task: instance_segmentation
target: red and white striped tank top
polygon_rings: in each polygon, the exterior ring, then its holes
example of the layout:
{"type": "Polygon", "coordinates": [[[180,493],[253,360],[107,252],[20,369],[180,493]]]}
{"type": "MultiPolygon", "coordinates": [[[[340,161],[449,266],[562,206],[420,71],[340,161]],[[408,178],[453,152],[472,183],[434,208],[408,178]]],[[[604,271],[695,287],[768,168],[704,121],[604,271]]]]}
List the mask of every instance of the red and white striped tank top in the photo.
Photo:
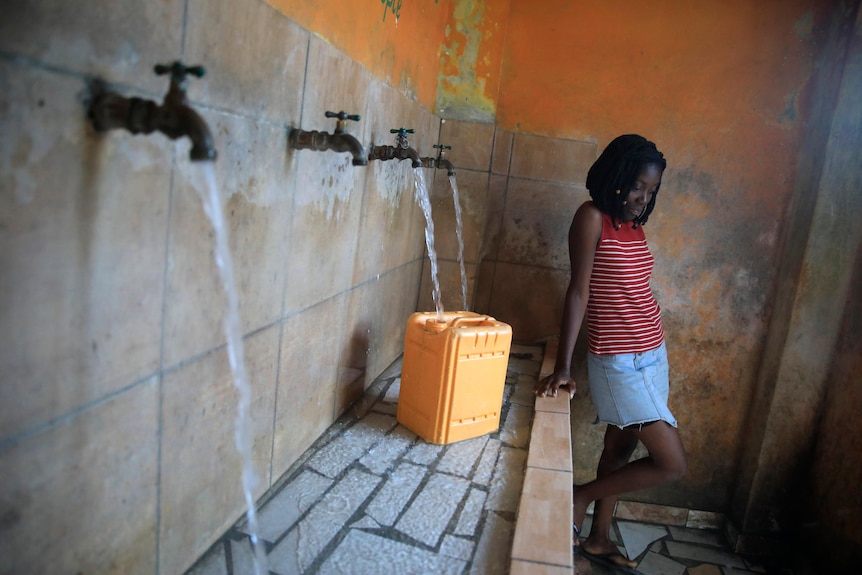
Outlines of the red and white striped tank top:
{"type": "Polygon", "coordinates": [[[631,223],[623,222],[619,230],[615,230],[611,216],[602,214],[602,234],[596,250],[590,282],[590,293],[587,308],[589,351],[597,355],[604,355],[645,352],[659,347],[664,339],[660,308],[650,289],[650,278],[654,260],[648,248],[642,226],[632,229],[631,223]]]}

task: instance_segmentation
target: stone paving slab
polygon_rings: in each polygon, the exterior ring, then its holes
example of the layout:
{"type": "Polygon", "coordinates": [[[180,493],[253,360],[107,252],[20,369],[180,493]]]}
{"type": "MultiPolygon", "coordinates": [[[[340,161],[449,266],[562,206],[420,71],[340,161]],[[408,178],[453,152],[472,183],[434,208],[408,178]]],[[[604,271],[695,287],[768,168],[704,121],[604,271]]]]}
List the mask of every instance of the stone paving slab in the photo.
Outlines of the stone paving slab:
{"type": "MultiPolygon", "coordinates": [[[[258,511],[260,538],[267,542],[267,568],[276,575],[346,573],[357,574],[404,573],[503,574],[507,573],[516,512],[520,497],[532,418],[532,387],[537,378],[543,348],[521,345],[507,372],[499,429],[493,433],[447,445],[430,444],[396,422],[400,383],[400,362],[388,368],[349,411],[331,426],[279,481],[280,489],[266,496],[258,511]]],[[[243,520],[237,523],[195,567],[194,575],[254,574],[254,562],[243,520]]]]}
{"type": "Polygon", "coordinates": [[[667,541],[666,544],[668,552],[671,556],[700,562],[739,568],[745,568],[746,564],[742,558],[730,552],[725,550],[671,541],[667,541]]]}
{"type": "Polygon", "coordinates": [[[394,525],[399,515],[413,495],[425,477],[427,471],[425,467],[414,465],[407,462],[402,462],[389,477],[381,490],[375,496],[366,510],[367,514],[380,524],[388,526],[394,525]]]}
{"type": "Polygon", "coordinates": [[[352,530],[324,562],[318,572],[325,574],[378,575],[384,572],[396,574],[413,574],[438,573],[442,575],[457,575],[462,573],[466,562],[446,555],[420,549],[413,546],[359,530],[352,530]]]}
{"type": "Polygon", "coordinates": [[[431,547],[436,547],[443,533],[465,495],[469,485],[469,481],[441,473],[431,475],[427,483],[418,492],[416,497],[396,524],[395,528],[405,534],[431,547]]]}

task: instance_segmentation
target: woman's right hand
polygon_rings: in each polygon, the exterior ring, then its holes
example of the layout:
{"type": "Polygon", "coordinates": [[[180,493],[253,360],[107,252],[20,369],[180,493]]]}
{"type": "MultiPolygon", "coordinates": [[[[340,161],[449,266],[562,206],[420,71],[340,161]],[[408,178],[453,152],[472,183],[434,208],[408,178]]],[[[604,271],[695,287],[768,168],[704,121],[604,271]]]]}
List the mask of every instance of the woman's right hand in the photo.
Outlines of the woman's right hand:
{"type": "Polygon", "coordinates": [[[555,373],[556,372],[538,381],[534,387],[534,392],[537,397],[557,397],[558,390],[566,391],[569,395],[570,399],[573,398],[576,392],[576,386],[575,381],[568,375],[555,373]]]}

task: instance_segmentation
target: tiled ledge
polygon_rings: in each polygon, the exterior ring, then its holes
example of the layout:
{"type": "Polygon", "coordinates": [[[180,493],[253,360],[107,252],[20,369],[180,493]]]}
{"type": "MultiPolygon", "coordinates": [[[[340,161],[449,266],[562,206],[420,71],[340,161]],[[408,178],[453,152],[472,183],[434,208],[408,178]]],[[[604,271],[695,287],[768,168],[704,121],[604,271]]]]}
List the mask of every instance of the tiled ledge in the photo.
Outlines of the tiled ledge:
{"type": "MultiPolygon", "coordinates": [[[[569,398],[565,393],[555,398],[536,398],[525,477],[520,502],[511,555],[510,575],[569,575],[573,574],[572,535],[572,466],[569,398]]],[[[557,340],[551,340],[546,344],[540,378],[552,373],[557,347],[557,340]]]]}

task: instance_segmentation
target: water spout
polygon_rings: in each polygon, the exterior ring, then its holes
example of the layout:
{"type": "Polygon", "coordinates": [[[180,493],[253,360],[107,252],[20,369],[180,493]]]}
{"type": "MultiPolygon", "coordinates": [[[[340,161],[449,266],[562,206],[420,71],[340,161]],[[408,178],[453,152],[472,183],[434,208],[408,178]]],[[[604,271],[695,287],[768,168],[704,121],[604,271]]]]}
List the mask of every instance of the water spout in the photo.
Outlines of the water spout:
{"type": "Polygon", "coordinates": [[[355,137],[345,132],[347,120],[360,121],[360,115],[350,115],[343,111],[337,113],[326,110],[325,116],[329,118],[337,118],[336,128],[332,134],[318,131],[307,131],[295,128],[291,129],[288,136],[288,144],[291,149],[308,149],[319,151],[349,152],[353,156],[352,165],[357,166],[367,165],[368,161],[364,148],[355,137]]]}
{"type": "Polygon", "coordinates": [[[444,150],[451,149],[451,146],[442,145],[434,145],[434,148],[438,149],[438,155],[436,158],[430,157],[421,158],[420,160],[424,168],[439,169],[447,169],[447,174],[450,178],[455,175],[454,166],[449,160],[445,158],[445,154],[444,150]]]}
{"type": "Polygon", "coordinates": [[[415,133],[413,129],[398,128],[400,129],[391,129],[390,133],[397,134],[395,140],[397,145],[393,146],[384,145],[380,146],[372,146],[368,158],[370,160],[376,160],[385,161],[394,159],[399,160],[410,159],[413,168],[419,168],[423,167],[423,163],[419,156],[418,152],[409,145],[406,134],[411,133],[415,133]]]}
{"type": "Polygon", "coordinates": [[[157,75],[171,74],[169,89],[161,105],[149,100],[134,97],[127,98],[105,89],[100,83],[93,88],[95,93],[88,111],[88,115],[95,129],[100,132],[112,129],[125,129],[134,134],[147,134],[157,131],[162,133],[171,139],[176,139],[186,136],[191,140],[190,160],[195,161],[214,161],[217,155],[211,133],[205,121],[187,104],[185,80],[188,74],[201,78],[206,72],[202,66],[187,67],[178,61],[170,65],[155,65],[154,70],[157,75]]]}

